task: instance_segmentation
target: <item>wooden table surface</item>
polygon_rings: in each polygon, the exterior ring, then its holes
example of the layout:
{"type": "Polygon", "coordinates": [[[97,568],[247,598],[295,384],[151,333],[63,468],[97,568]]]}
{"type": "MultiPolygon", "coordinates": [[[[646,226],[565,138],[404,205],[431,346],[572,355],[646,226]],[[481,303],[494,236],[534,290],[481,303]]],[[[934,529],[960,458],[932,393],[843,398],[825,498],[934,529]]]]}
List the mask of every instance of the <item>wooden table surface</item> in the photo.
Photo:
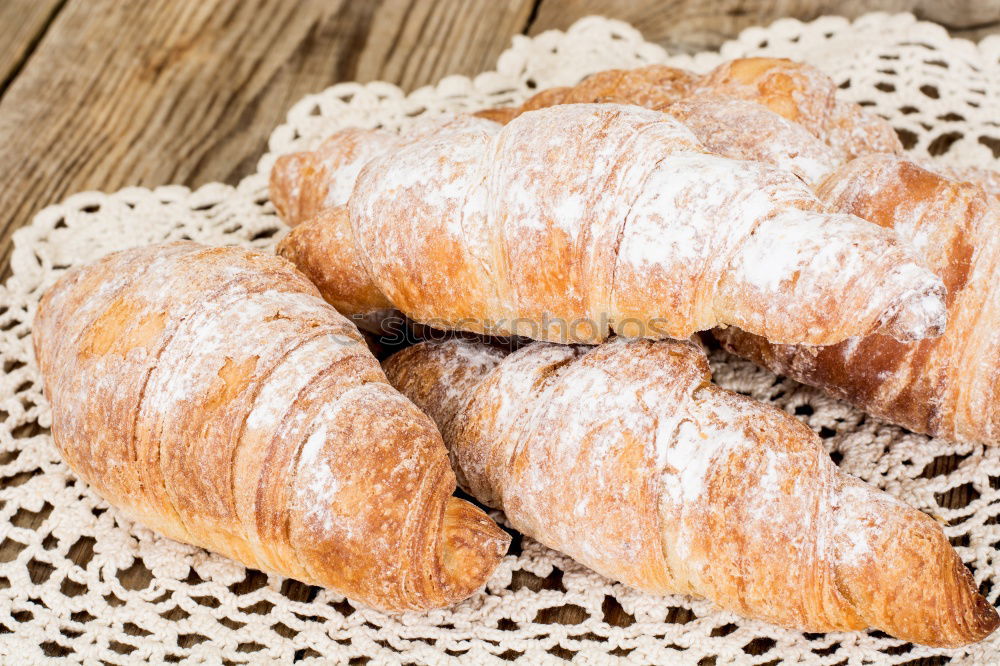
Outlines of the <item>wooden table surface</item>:
{"type": "MultiPolygon", "coordinates": [[[[298,98],[344,80],[385,80],[410,90],[454,73],[472,75],[491,68],[513,36],[565,28],[584,15],[597,14],[623,19],[669,50],[692,52],[716,47],[748,26],[766,24],[785,15],[805,20],[832,13],[853,17],[868,11],[912,11],[919,18],[941,23],[954,35],[974,39],[1000,31],[1000,0],[551,0],[141,0],[0,0],[0,210],[4,211],[0,240],[0,262],[7,276],[12,232],[29,221],[39,209],[82,189],[112,191],[128,185],[154,186],[175,183],[196,187],[212,180],[233,183],[253,171],[270,133],[298,98]]],[[[569,609],[550,619],[572,623],[580,620],[569,609]]],[[[609,608],[610,622],[629,622],[626,613],[609,608]]],[[[540,589],[545,579],[522,583],[540,589]]],[[[310,598],[309,587],[301,585],[301,598],[310,598]]],[[[952,464],[943,459],[936,464],[944,471],[952,464]]]]}

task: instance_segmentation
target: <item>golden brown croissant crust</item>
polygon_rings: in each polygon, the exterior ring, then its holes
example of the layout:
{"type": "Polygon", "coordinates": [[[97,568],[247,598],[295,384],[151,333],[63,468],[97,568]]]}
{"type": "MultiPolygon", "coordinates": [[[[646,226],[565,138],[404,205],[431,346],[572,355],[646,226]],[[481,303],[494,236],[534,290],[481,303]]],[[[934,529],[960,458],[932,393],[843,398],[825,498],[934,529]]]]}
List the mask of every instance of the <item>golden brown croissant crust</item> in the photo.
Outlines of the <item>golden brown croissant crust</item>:
{"type": "Polygon", "coordinates": [[[726,62],[704,75],[699,76],[678,68],[656,65],[628,70],[609,70],[591,75],[575,86],[542,90],[519,107],[481,111],[480,115],[504,123],[525,112],[558,104],[589,102],[612,102],[636,105],[667,112],[672,104],[692,95],[720,95],[754,102],[801,126],[836,150],[842,151],[846,159],[869,153],[900,153],[903,148],[891,125],[857,105],[836,98],[836,83],[816,68],[789,60],[776,58],[742,58],[726,62]]]}
{"type": "Polygon", "coordinates": [[[826,455],[818,438],[808,427],[782,411],[711,385],[708,362],[701,350],[686,342],[615,339],[596,348],[533,343],[511,354],[470,342],[422,343],[399,352],[384,363],[389,380],[438,422],[462,486],[478,499],[505,512],[514,527],[611,578],[652,593],[682,593],[706,597],[727,610],[806,631],[851,630],[874,626],[907,641],[955,647],[991,634],[1000,621],[996,611],[978,592],[973,579],[936,521],[839,470],[826,455]]]}
{"type": "MultiPolygon", "coordinates": [[[[755,103],[790,122],[825,144],[838,163],[858,155],[876,152],[900,153],[903,149],[891,125],[855,104],[836,99],[836,84],[813,67],[783,59],[751,58],[730,61],[701,76],[662,64],[628,70],[608,70],[591,75],[575,86],[544,89],[520,106],[477,111],[478,117],[505,124],[525,112],[569,103],[610,103],[631,104],[682,116],[676,103],[692,97],[721,97],[755,103]]],[[[281,156],[271,172],[271,197],[282,219],[292,227],[309,219],[325,208],[347,203],[356,178],[365,162],[401,143],[400,138],[390,132],[348,128],[323,143],[315,150],[281,156]]],[[[760,125],[774,123],[769,117],[757,115],[748,125],[756,131],[743,133],[744,138],[760,137],[760,125]]],[[[433,119],[419,123],[408,135],[418,137],[441,124],[433,119]]],[[[706,141],[705,133],[695,132],[715,153],[725,143],[706,141]]]]}
{"type": "Polygon", "coordinates": [[[34,326],[35,352],[52,409],[52,437],[68,465],[108,501],[130,517],[171,538],[211,549],[251,566],[331,588],[363,603],[387,610],[420,609],[450,605],[468,596],[486,581],[505,552],[509,539],[479,508],[451,496],[456,484],[439,433],[429,419],[390,386],[354,327],[321,300],[315,288],[283,259],[235,248],[209,248],[184,241],[119,252],[64,276],[42,298],[34,326]]]}
{"type": "MultiPolygon", "coordinates": [[[[943,337],[906,344],[878,335],[822,348],[770,344],[766,339],[731,328],[716,332],[728,349],[806,383],[817,386],[868,411],[915,431],[965,441],[1000,444],[1000,342],[992,324],[998,299],[993,295],[1000,273],[996,236],[1000,225],[996,205],[975,185],[958,183],[898,157],[878,154],[903,151],[889,125],[852,104],[836,100],[834,83],[810,66],[777,59],[749,58],[727,63],[689,84],[687,95],[662,109],[683,121],[711,151],[733,158],[758,160],[790,171],[816,187],[830,210],[853,214],[896,231],[918,247],[948,289],[949,326],[943,337]]],[[[979,184],[995,199],[1000,189],[998,172],[980,169],[948,169],[934,164],[934,171],[979,184]]],[[[520,110],[537,108],[556,99],[543,90],[520,110]]],[[[629,101],[642,105],[644,100],[636,95],[629,101]]],[[[643,78],[643,68],[632,73],[643,78]]]]}
{"type": "Polygon", "coordinates": [[[1000,203],[977,186],[945,178],[898,157],[873,155],[852,161],[828,177],[817,190],[832,209],[846,211],[894,229],[924,256],[929,266],[943,278],[948,292],[949,324],[941,338],[905,344],[881,335],[853,339],[825,348],[770,344],[762,338],[734,329],[715,332],[727,349],[810,385],[816,386],[873,414],[918,432],[957,440],[1000,445],[1000,335],[994,323],[1000,318],[1000,298],[996,297],[1000,272],[1000,203]]]}
{"type": "MultiPolygon", "coordinates": [[[[400,145],[370,160],[356,177],[347,212],[327,212],[293,231],[278,250],[321,285],[323,295],[348,315],[370,310],[378,293],[413,319],[444,328],[558,341],[599,342],[613,332],[652,338],[683,338],[719,324],[739,326],[777,341],[828,344],[877,330],[904,340],[935,336],[944,324],[940,280],[917,263],[894,235],[854,216],[826,213],[812,191],[794,175],[759,162],[737,161],[709,153],[685,126],[672,117],[633,106],[609,104],[573,104],[543,109],[520,117],[502,128],[481,118],[457,118],[418,138],[404,137],[400,145]],[[938,310],[924,308],[937,300],[938,310]]],[[[290,196],[282,178],[271,182],[274,196],[290,196]]],[[[356,135],[343,137],[353,155],[356,135]]],[[[323,149],[330,152],[339,135],[332,136],[323,149]]]]}

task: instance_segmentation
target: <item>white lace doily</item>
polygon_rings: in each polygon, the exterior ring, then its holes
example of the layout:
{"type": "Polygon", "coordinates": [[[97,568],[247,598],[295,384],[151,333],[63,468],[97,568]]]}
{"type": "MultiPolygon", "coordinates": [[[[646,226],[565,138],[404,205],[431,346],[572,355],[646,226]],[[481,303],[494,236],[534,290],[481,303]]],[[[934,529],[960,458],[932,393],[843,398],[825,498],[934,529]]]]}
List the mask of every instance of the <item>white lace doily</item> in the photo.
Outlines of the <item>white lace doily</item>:
{"type": "MultiPolygon", "coordinates": [[[[300,101],[273,135],[258,170],[234,188],[214,183],[193,192],[179,186],[77,195],[39,213],[32,224],[16,233],[12,277],[0,291],[0,420],[0,535],[7,561],[0,562],[0,654],[5,662],[30,663],[61,654],[77,661],[119,663],[144,660],[237,663],[316,658],[338,664],[366,656],[374,663],[547,662],[572,657],[582,663],[768,663],[777,659],[822,664],[900,663],[939,654],[959,664],[997,661],[1000,634],[963,650],[938,650],[906,644],[878,632],[802,634],[714,610],[709,602],[642,594],[613,583],[528,539],[518,540],[484,592],[449,610],[392,616],[360,608],[327,591],[246,570],[224,558],[159,537],[108,508],[62,464],[48,434],[49,417],[30,350],[30,328],[39,295],[63,270],[123,247],[176,238],[270,247],[283,229],[266,197],[266,175],[277,154],[308,146],[335,129],[349,125],[399,127],[418,115],[520,102],[538,88],[572,83],[595,71],[663,61],[703,71],[725,59],[764,52],[817,64],[842,84],[844,96],[866,104],[892,121],[918,156],[938,155],[950,164],[999,167],[1000,36],[976,44],[949,38],[943,28],[904,15],[870,14],[854,22],[829,17],[805,24],[790,19],[747,31],[717,52],[671,58],[624,23],[595,18],[582,19],[565,33],[549,32],[534,38],[518,37],[492,71],[471,79],[454,76],[406,96],[393,85],[344,83],[300,101]]],[[[996,605],[1000,591],[1000,449],[949,443],[907,433],[743,361],[715,355],[715,381],[797,414],[821,434],[841,467],[939,518],[985,595],[996,605]],[[941,460],[957,454],[959,462],[952,472],[935,474],[941,460]]]]}

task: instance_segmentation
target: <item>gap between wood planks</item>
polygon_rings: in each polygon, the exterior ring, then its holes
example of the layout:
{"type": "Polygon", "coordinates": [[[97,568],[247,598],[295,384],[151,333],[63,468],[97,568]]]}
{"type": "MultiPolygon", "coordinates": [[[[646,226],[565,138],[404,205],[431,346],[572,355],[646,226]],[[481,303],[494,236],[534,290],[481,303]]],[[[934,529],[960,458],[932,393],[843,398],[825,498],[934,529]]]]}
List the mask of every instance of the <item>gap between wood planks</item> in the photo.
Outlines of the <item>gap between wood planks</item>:
{"type": "MultiPolygon", "coordinates": [[[[18,35],[8,35],[9,42],[5,48],[8,56],[11,60],[0,65],[0,102],[12,81],[17,77],[31,57],[58,14],[66,4],[67,0],[56,0],[47,8],[43,2],[32,2],[33,6],[39,10],[34,22],[30,21],[25,31],[27,34],[22,35],[17,39],[18,35]]],[[[14,4],[6,6],[6,11],[12,11],[14,4]]]]}

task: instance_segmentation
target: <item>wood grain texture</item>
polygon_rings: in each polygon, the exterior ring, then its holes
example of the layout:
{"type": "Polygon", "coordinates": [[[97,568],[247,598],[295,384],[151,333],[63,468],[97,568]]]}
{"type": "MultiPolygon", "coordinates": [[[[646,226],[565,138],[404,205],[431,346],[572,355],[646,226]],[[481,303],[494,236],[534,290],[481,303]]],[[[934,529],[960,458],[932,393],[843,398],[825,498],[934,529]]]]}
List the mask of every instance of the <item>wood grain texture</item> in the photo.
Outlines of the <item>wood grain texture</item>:
{"type": "Polygon", "coordinates": [[[350,79],[363,81],[378,80],[390,81],[407,90],[434,83],[447,74],[473,75],[495,68],[496,59],[510,44],[512,36],[526,29],[535,3],[531,0],[447,0],[436,2],[414,2],[410,0],[386,0],[380,4],[375,14],[369,38],[359,56],[356,70],[350,79]]]}
{"type": "Polygon", "coordinates": [[[1000,31],[1000,0],[717,0],[710,3],[699,0],[663,0],[659,2],[634,2],[630,0],[542,0],[529,32],[532,36],[547,29],[565,29],[581,17],[596,14],[625,20],[640,30],[647,40],[658,43],[672,52],[692,52],[717,48],[725,40],[734,38],[745,28],[757,25],[766,25],[781,17],[810,20],[829,13],[853,18],[871,11],[899,12],[911,11],[919,18],[936,22],[945,26],[956,36],[974,39],[1000,31]]]}
{"type": "Polygon", "coordinates": [[[7,86],[16,76],[55,15],[59,12],[65,0],[4,0],[0,5],[0,52],[0,96],[7,86]]]}

